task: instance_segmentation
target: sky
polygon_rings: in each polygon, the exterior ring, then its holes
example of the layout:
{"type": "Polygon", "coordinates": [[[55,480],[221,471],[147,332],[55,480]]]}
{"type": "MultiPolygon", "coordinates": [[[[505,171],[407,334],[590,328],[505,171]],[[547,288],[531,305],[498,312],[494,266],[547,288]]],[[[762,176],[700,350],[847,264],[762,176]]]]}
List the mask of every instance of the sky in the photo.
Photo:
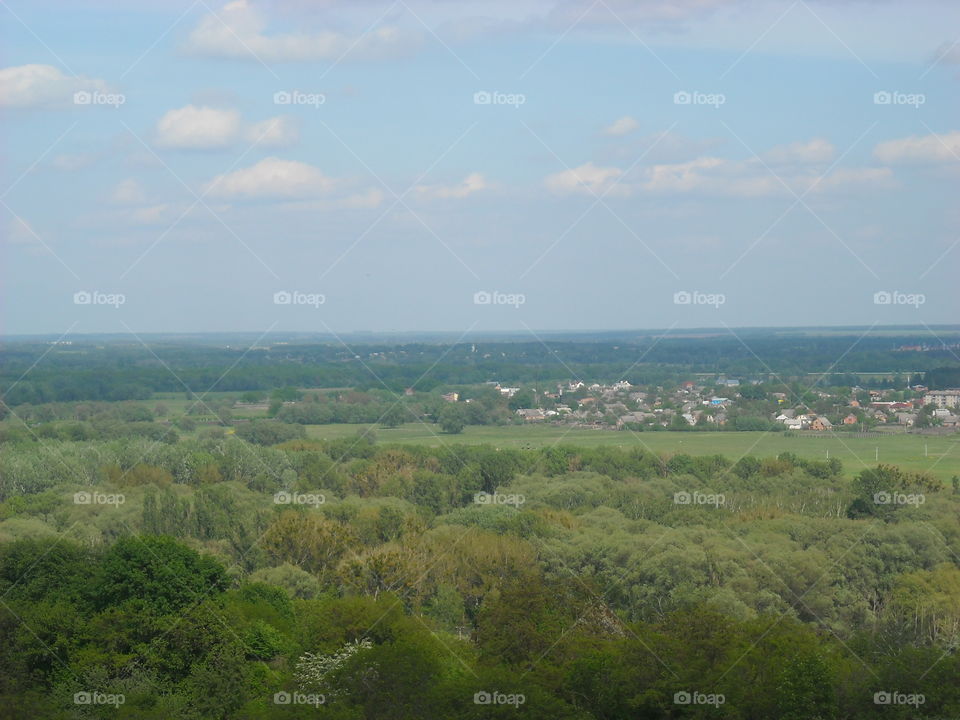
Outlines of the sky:
{"type": "Polygon", "coordinates": [[[512,2],[223,0],[114,2],[110,0],[1,0],[0,5],[0,334],[43,334],[250,331],[482,331],[957,323],[960,228],[960,5],[953,1],[750,0],[516,0],[512,2]]]}

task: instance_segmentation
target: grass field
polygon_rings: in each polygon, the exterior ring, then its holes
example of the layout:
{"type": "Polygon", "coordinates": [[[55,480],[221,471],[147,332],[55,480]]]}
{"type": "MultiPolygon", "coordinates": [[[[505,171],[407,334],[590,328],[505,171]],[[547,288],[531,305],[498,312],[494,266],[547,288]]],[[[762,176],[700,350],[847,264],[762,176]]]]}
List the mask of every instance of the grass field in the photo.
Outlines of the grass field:
{"type": "MultiPolygon", "coordinates": [[[[928,470],[945,482],[960,471],[960,434],[934,437],[902,434],[879,437],[859,438],[840,435],[816,436],[786,436],[782,433],[744,432],[637,432],[579,429],[540,425],[510,426],[469,426],[460,435],[446,435],[437,426],[412,423],[393,429],[373,426],[380,443],[415,443],[432,445],[488,443],[497,447],[536,448],[559,443],[590,446],[643,447],[654,452],[701,454],[721,454],[733,460],[747,454],[764,457],[788,451],[810,459],[840,458],[847,475],[854,475],[866,466],[872,466],[878,462],[894,464],[913,471],[928,470]]],[[[334,439],[353,436],[368,426],[338,424],[306,427],[310,438],[334,439]]]]}

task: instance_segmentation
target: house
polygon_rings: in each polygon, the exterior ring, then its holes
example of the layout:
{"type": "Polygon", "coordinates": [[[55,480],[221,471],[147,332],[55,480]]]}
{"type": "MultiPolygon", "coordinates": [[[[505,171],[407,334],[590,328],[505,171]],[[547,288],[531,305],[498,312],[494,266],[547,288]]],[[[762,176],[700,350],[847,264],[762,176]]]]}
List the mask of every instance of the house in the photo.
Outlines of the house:
{"type": "Polygon", "coordinates": [[[519,392],[519,388],[511,387],[498,387],[499,392],[506,397],[511,398],[518,392],[519,392]]]}
{"type": "Polygon", "coordinates": [[[612,388],[617,391],[629,391],[632,386],[630,383],[624,380],[621,380],[613,385],[612,388]]]}
{"type": "Polygon", "coordinates": [[[960,389],[947,389],[941,390],[930,391],[925,394],[923,400],[924,405],[933,405],[937,408],[955,408],[960,407],[960,389]]]}
{"type": "Polygon", "coordinates": [[[903,425],[909,427],[914,425],[917,417],[916,413],[904,412],[900,412],[896,414],[898,424],[903,425]]]}
{"type": "Polygon", "coordinates": [[[848,414],[843,420],[843,425],[854,425],[858,423],[858,418],[852,414],[848,414]]]}
{"type": "Polygon", "coordinates": [[[459,394],[455,392],[452,392],[441,395],[441,396],[444,401],[452,403],[456,403],[459,399],[459,394]]]}
{"type": "Polygon", "coordinates": [[[777,400],[778,404],[782,404],[787,401],[787,397],[786,393],[779,392],[775,392],[771,395],[777,400]]]}
{"type": "Polygon", "coordinates": [[[526,422],[541,421],[545,419],[546,415],[542,409],[534,409],[527,408],[516,410],[516,415],[526,422]]]}
{"type": "Polygon", "coordinates": [[[817,431],[825,431],[833,429],[832,423],[825,417],[820,416],[812,420],[810,424],[810,429],[817,431]]]}

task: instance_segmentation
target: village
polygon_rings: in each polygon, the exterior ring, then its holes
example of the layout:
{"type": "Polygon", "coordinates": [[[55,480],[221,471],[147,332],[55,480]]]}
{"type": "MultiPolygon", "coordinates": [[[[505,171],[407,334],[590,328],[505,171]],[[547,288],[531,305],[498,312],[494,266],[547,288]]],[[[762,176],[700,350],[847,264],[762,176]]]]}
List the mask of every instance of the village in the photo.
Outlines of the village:
{"type": "MultiPolygon", "coordinates": [[[[768,390],[761,382],[720,377],[708,382],[685,381],[671,388],[635,386],[624,380],[608,385],[571,380],[548,391],[488,383],[506,398],[533,397],[530,406],[512,407],[515,423],[548,423],[609,429],[656,430],[660,429],[775,430],[821,432],[836,430],[860,432],[871,430],[894,432],[912,431],[951,432],[960,426],[960,389],[931,390],[923,385],[914,385],[905,389],[865,389],[858,386],[806,391],[802,397],[789,392],[768,390]]],[[[448,402],[458,402],[459,393],[447,393],[442,398],[448,402]]]]}

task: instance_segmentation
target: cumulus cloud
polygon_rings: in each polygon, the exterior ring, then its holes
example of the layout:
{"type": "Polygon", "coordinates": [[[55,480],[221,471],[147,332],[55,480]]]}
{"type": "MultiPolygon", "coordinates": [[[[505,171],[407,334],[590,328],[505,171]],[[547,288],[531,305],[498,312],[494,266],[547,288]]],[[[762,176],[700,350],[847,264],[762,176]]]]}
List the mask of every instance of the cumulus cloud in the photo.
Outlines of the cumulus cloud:
{"type": "Polygon", "coordinates": [[[223,6],[216,14],[205,16],[189,35],[185,48],[189,53],[211,57],[253,60],[259,59],[264,62],[328,60],[336,60],[346,55],[359,58],[391,57],[408,52],[419,39],[394,27],[377,27],[366,33],[354,36],[327,30],[315,33],[271,33],[267,31],[267,24],[253,5],[245,0],[235,0],[223,6]]]}
{"type": "Polygon", "coordinates": [[[61,109],[74,106],[74,93],[83,91],[105,93],[110,91],[105,80],[82,76],[72,77],[49,65],[29,64],[0,69],[0,107],[25,108],[61,109]]]}
{"type": "Polygon", "coordinates": [[[138,204],[145,202],[146,196],[141,184],[134,178],[127,178],[118,183],[111,192],[110,197],[110,201],[115,204],[129,205],[138,204]]]}
{"type": "Polygon", "coordinates": [[[547,176],[545,183],[556,194],[602,194],[609,188],[611,194],[626,196],[644,193],[669,194],[696,194],[708,196],[751,198],[773,196],[789,196],[806,192],[817,193],[865,188],[883,189],[894,186],[893,172],[888,168],[851,167],[835,169],[827,173],[824,166],[833,153],[833,147],[825,141],[813,141],[775,147],[763,155],[775,166],[775,174],[754,158],[743,161],[734,161],[714,156],[703,156],[683,162],[658,163],[636,168],[627,178],[618,167],[599,167],[589,162],[577,168],[547,176]]]}
{"type": "Polygon", "coordinates": [[[602,134],[613,137],[620,137],[628,134],[639,128],[639,123],[633,117],[627,116],[623,116],[602,130],[602,134]]]}
{"type": "Polygon", "coordinates": [[[330,192],[337,186],[338,181],[325,175],[317,168],[305,163],[269,157],[249,167],[219,175],[204,188],[213,196],[227,198],[270,199],[291,199],[311,197],[330,192]]]}
{"type": "Polygon", "coordinates": [[[262,147],[286,147],[296,144],[299,139],[299,127],[294,118],[287,116],[278,116],[248,126],[244,132],[245,139],[262,147]]]}
{"type": "Polygon", "coordinates": [[[230,109],[222,109],[205,106],[188,105],[168,112],[157,122],[156,133],[157,143],[164,147],[180,149],[206,150],[226,148],[241,140],[267,147],[279,147],[294,144],[299,138],[298,127],[292,118],[281,116],[246,125],[237,111],[230,109]]]}
{"type": "Polygon", "coordinates": [[[224,110],[203,106],[190,105],[169,111],[157,122],[157,143],[165,147],[187,149],[206,149],[228,147],[240,133],[241,121],[239,113],[233,110],[224,110]]]}
{"type": "Polygon", "coordinates": [[[875,146],[873,153],[875,158],[885,163],[892,164],[943,164],[960,162],[960,131],[954,131],[941,135],[932,134],[921,136],[913,136],[882,142],[875,146]]]}
{"type": "Polygon", "coordinates": [[[417,185],[415,191],[420,197],[441,199],[460,198],[465,198],[477,192],[489,189],[489,185],[481,173],[472,173],[465,177],[463,181],[454,185],[417,185]]]}
{"type": "Polygon", "coordinates": [[[559,194],[573,194],[600,195],[607,192],[621,195],[626,189],[614,185],[624,172],[618,168],[612,167],[597,167],[590,161],[578,167],[566,170],[547,176],[545,181],[546,187],[552,192],[559,194]]]}

